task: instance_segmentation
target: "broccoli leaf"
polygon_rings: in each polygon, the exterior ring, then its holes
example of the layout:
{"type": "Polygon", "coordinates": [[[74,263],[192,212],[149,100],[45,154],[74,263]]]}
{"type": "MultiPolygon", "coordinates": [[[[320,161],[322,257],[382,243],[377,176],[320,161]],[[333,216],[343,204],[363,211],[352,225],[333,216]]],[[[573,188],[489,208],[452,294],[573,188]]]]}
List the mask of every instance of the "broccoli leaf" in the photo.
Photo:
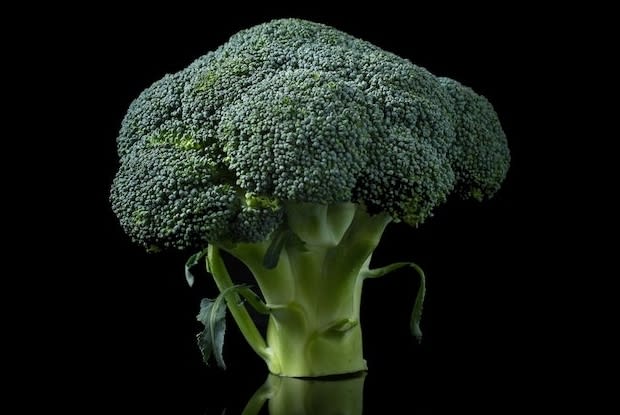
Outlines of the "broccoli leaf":
{"type": "Polygon", "coordinates": [[[264,256],[263,261],[263,266],[268,269],[272,269],[276,267],[282,250],[284,247],[289,235],[290,231],[287,227],[280,227],[275,233],[271,243],[268,248],[264,256]]]}
{"type": "Polygon", "coordinates": [[[212,356],[214,356],[218,365],[225,370],[225,365],[222,354],[225,329],[226,329],[225,314],[226,310],[225,303],[221,301],[222,295],[214,300],[206,298],[202,299],[200,307],[200,311],[196,319],[206,327],[197,336],[198,345],[203,356],[203,361],[208,365],[212,356]]]}
{"type": "Polygon", "coordinates": [[[341,337],[354,327],[360,323],[358,321],[350,318],[346,318],[335,322],[331,324],[323,331],[322,335],[328,337],[341,337]]]}
{"type": "Polygon", "coordinates": [[[205,298],[201,300],[200,311],[196,318],[206,327],[197,336],[197,342],[203,356],[203,360],[208,366],[211,357],[214,357],[218,366],[223,369],[226,369],[222,354],[226,324],[225,318],[227,301],[240,301],[236,294],[241,295],[258,312],[262,314],[269,314],[271,310],[261,299],[261,298],[246,285],[234,285],[224,290],[214,299],[205,298]],[[226,299],[226,296],[230,294],[234,295],[226,299]]]}
{"type": "Polygon", "coordinates": [[[272,269],[276,267],[281,253],[285,246],[294,247],[300,251],[304,251],[306,250],[304,241],[296,234],[286,226],[282,226],[275,231],[272,241],[267,249],[263,259],[263,266],[267,269],[272,269]]]}
{"type": "Polygon", "coordinates": [[[188,284],[191,288],[194,285],[195,278],[191,271],[191,268],[197,265],[199,261],[207,255],[208,249],[209,248],[205,248],[205,249],[190,256],[186,262],[185,267],[185,277],[188,284]]]}
{"type": "Polygon", "coordinates": [[[412,262],[398,262],[379,268],[366,271],[364,275],[365,278],[375,278],[380,277],[400,268],[408,266],[414,268],[420,277],[420,283],[413,308],[410,323],[410,329],[413,336],[421,343],[422,337],[422,332],[420,326],[421,319],[426,288],[425,287],[425,275],[422,269],[416,264],[412,262]]]}

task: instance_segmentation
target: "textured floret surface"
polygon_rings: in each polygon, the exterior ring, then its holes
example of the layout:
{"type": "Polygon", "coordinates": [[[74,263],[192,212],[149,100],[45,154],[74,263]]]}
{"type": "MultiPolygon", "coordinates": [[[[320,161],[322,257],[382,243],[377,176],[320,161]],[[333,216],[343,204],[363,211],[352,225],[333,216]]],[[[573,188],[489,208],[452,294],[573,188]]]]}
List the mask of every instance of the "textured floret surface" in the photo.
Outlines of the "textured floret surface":
{"type": "Polygon", "coordinates": [[[280,19],[241,31],[215,51],[201,57],[179,73],[167,75],[145,90],[130,106],[117,139],[121,164],[110,193],[113,209],[126,232],[137,242],[151,248],[186,248],[202,246],[207,242],[255,242],[264,239],[286,219],[286,202],[309,202],[325,204],[344,202],[364,204],[370,213],[383,212],[414,226],[424,221],[450,194],[482,200],[495,194],[506,174],[510,158],[506,140],[495,111],[485,98],[449,78],[440,78],[402,58],[328,26],[296,19],[280,19]]]}

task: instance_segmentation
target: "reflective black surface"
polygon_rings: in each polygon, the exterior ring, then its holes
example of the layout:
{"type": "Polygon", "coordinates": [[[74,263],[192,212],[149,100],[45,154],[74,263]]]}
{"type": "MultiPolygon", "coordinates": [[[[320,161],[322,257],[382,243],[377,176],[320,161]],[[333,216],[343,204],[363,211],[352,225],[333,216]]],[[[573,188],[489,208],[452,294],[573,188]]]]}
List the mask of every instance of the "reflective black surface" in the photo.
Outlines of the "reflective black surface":
{"type": "Polygon", "coordinates": [[[243,415],[254,415],[259,413],[263,407],[267,407],[269,415],[284,414],[319,414],[323,415],[336,414],[361,415],[363,410],[363,395],[365,372],[347,377],[342,377],[335,379],[298,379],[269,375],[264,384],[260,386],[248,402],[243,411],[243,415]]]}

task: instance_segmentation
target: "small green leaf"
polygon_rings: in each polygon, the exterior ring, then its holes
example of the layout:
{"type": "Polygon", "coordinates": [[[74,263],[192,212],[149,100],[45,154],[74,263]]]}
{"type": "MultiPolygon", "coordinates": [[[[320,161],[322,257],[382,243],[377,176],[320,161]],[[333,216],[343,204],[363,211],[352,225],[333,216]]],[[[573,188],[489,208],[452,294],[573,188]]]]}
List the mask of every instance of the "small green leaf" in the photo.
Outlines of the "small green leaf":
{"type": "Polygon", "coordinates": [[[350,330],[354,327],[358,325],[358,321],[354,319],[346,318],[335,322],[328,326],[323,332],[327,335],[342,335],[350,330]]]}
{"type": "Polygon", "coordinates": [[[288,238],[289,229],[285,227],[281,227],[275,231],[272,241],[267,250],[263,259],[263,266],[268,269],[272,269],[276,267],[282,250],[283,249],[288,238]]]}
{"type": "Polygon", "coordinates": [[[400,262],[398,263],[394,263],[377,269],[367,270],[364,274],[364,278],[377,278],[385,275],[397,269],[407,266],[414,268],[420,277],[420,282],[410,321],[410,329],[413,336],[415,336],[419,343],[422,339],[422,332],[420,326],[424,299],[426,290],[425,285],[425,275],[422,269],[416,264],[412,262],[400,262]]]}
{"type": "Polygon", "coordinates": [[[354,319],[348,318],[344,318],[328,325],[318,333],[316,333],[316,336],[322,336],[326,338],[340,339],[346,335],[350,330],[358,325],[358,321],[354,319]]]}
{"type": "Polygon", "coordinates": [[[286,245],[289,247],[293,247],[299,251],[304,252],[308,251],[307,250],[305,243],[296,233],[291,230],[289,230],[288,239],[287,237],[286,245]]]}
{"type": "Polygon", "coordinates": [[[207,255],[208,249],[209,248],[205,248],[205,249],[190,256],[186,262],[185,267],[185,277],[188,284],[191,288],[193,286],[195,279],[194,275],[191,272],[191,268],[197,265],[199,261],[207,255]]]}
{"type": "Polygon", "coordinates": [[[204,362],[208,365],[211,358],[215,358],[217,365],[223,369],[227,369],[223,359],[223,351],[224,335],[226,327],[225,314],[226,316],[226,306],[229,301],[240,301],[238,295],[240,295],[248,301],[259,313],[266,314],[271,313],[269,308],[247,285],[234,285],[224,290],[214,300],[206,298],[202,299],[199,313],[197,318],[206,328],[197,335],[198,345],[202,353],[204,362]]]}
{"type": "Polygon", "coordinates": [[[197,336],[198,345],[202,353],[204,362],[208,365],[212,356],[215,357],[217,363],[221,368],[225,369],[222,353],[223,347],[224,335],[226,326],[225,317],[226,308],[223,301],[219,301],[221,296],[214,300],[206,298],[201,301],[200,310],[197,319],[206,327],[197,336]]]}
{"type": "Polygon", "coordinates": [[[275,231],[272,241],[267,250],[263,259],[263,266],[268,269],[272,269],[277,266],[281,253],[285,246],[294,247],[302,252],[306,250],[305,244],[301,238],[286,226],[282,226],[275,231]]]}
{"type": "Polygon", "coordinates": [[[425,276],[423,270],[417,265],[412,263],[411,265],[417,272],[420,278],[420,283],[412,313],[410,324],[410,328],[412,333],[420,344],[423,335],[420,327],[420,323],[422,315],[424,299],[426,290],[425,283],[425,276]]]}

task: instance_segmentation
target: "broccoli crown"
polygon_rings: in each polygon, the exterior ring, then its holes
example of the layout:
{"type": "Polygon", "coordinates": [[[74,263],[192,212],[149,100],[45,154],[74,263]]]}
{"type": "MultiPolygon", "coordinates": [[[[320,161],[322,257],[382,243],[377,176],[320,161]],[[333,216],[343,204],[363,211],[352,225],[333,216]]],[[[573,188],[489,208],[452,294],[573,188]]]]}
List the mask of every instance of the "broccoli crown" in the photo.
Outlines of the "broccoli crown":
{"type": "Polygon", "coordinates": [[[495,194],[506,174],[510,157],[505,137],[496,114],[487,100],[455,81],[437,77],[411,62],[328,26],[295,19],[280,19],[239,32],[215,51],[201,57],[179,73],[167,75],[145,90],[130,106],[117,139],[120,164],[111,192],[112,206],[126,232],[144,246],[184,248],[202,246],[206,242],[256,242],[264,239],[285,220],[285,202],[339,203],[352,202],[365,205],[370,213],[384,212],[411,225],[421,223],[451,193],[480,200],[495,194]]]}

